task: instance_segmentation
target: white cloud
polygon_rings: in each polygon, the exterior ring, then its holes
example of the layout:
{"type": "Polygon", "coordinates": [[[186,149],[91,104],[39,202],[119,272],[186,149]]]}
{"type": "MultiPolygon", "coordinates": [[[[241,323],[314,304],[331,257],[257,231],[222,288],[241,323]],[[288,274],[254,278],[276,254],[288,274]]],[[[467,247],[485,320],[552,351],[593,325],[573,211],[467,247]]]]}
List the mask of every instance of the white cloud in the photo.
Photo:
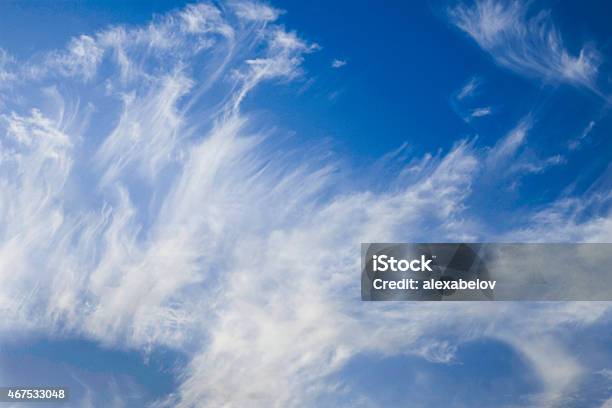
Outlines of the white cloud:
{"type": "Polygon", "coordinates": [[[598,372],[599,376],[600,375],[611,382],[612,382],[612,369],[603,369],[598,372]]]}
{"type": "Polygon", "coordinates": [[[471,109],[470,118],[477,118],[487,116],[491,114],[492,112],[492,108],[490,107],[483,107],[479,108],[471,109]]]}
{"type": "Polygon", "coordinates": [[[608,209],[612,200],[612,195],[607,191],[596,190],[582,197],[570,196],[562,197],[534,214],[531,218],[529,225],[514,232],[517,239],[526,241],[549,242],[610,242],[612,238],[612,214],[608,209]]]}
{"type": "Polygon", "coordinates": [[[466,100],[474,97],[476,94],[482,82],[478,77],[474,76],[467,81],[462,87],[453,94],[450,103],[453,108],[456,112],[459,115],[468,123],[474,119],[491,115],[493,112],[493,108],[489,106],[486,106],[474,108],[467,108],[465,105],[466,100]]]}
{"type": "Polygon", "coordinates": [[[469,97],[473,96],[480,85],[480,81],[477,77],[473,77],[464,84],[464,85],[459,91],[456,95],[456,99],[458,100],[462,100],[469,97]]]}
{"type": "Polygon", "coordinates": [[[241,18],[250,21],[271,22],[277,20],[282,11],[263,3],[246,1],[242,2],[233,3],[232,6],[235,10],[236,14],[241,18]]]}
{"type": "Polygon", "coordinates": [[[561,155],[554,155],[544,159],[534,159],[530,160],[520,159],[515,162],[509,169],[510,172],[529,173],[536,174],[541,173],[550,167],[566,163],[566,158],[561,155]]]}
{"type": "MultiPolygon", "coordinates": [[[[192,34],[199,34],[215,32],[231,36],[232,31],[230,27],[226,25],[223,18],[220,10],[211,4],[203,3],[198,4],[191,4],[184,8],[179,14],[182,20],[181,28],[186,32],[192,34]]],[[[170,20],[165,22],[161,27],[157,26],[149,25],[149,33],[155,33],[159,28],[165,35],[165,29],[164,25],[174,26],[173,21],[170,20]]],[[[164,38],[158,38],[164,42],[164,38]]]]}
{"type": "Polygon", "coordinates": [[[137,96],[133,93],[128,94],[123,97],[123,111],[118,123],[110,135],[105,139],[96,155],[96,161],[104,170],[104,174],[100,180],[102,184],[116,183],[116,178],[126,167],[132,164],[136,166],[136,170],[146,178],[153,180],[156,174],[177,157],[177,147],[180,137],[183,132],[181,115],[177,108],[177,103],[192,87],[192,81],[179,74],[173,77],[160,78],[156,84],[150,83],[150,89],[146,94],[137,96]],[[143,122],[148,122],[147,126],[143,126],[143,122]]]}
{"type": "MultiPolygon", "coordinates": [[[[402,304],[362,304],[358,299],[359,242],[375,241],[461,240],[479,237],[466,211],[468,198],[487,159],[502,162],[514,156],[524,142],[530,123],[525,121],[483,156],[472,142],[461,141],[444,153],[426,154],[407,163],[382,190],[343,185],[340,175],[349,172],[338,156],[282,142],[270,126],[258,126],[242,103],[265,80],[287,81],[300,75],[302,59],[317,47],[261,16],[271,24],[243,25],[235,15],[211,5],[189,6],[144,27],[107,29],[51,54],[60,60],[40,70],[46,74],[19,85],[23,94],[37,96],[2,108],[0,139],[0,287],[1,332],[33,329],[47,334],[86,337],[113,347],[129,347],[147,351],[163,345],[181,351],[191,362],[179,370],[180,389],[166,401],[168,406],[311,406],[327,391],[328,377],[357,355],[370,352],[379,355],[414,354],[439,363],[452,362],[457,347],[464,341],[495,336],[521,351],[544,381],[544,398],[563,396],[582,373],[581,366],[553,334],[569,324],[593,322],[610,307],[605,304],[490,305],[402,304]],[[59,76],[65,85],[86,76],[76,96],[59,87],[49,90],[59,76]],[[550,373],[542,350],[551,350],[566,372],[550,373]],[[100,73],[99,64],[108,57],[108,72],[100,73]],[[91,59],[79,47],[97,50],[91,59]],[[63,77],[69,69],[79,78],[63,77]],[[74,53],[74,65],[63,58],[74,53]],[[457,320],[470,330],[457,330],[457,320]]],[[[585,236],[596,237],[612,228],[600,225],[598,230],[583,228],[585,236]]]]}
{"type": "Polygon", "coordinates": [[[555,406],[561,401],[568,391],[575,389],[578,380],[582,374],[582,370],[578,361],[565,350],[561,348],[548,336],[543,336],[540,338],[530,338],[528,347],[517,343],[521,339],[516,337],[509,339],[509,342],[519,350],[527,360],[531,362],[539,376],[543,381],[546,393],[540,395],[535,398],[535,406],[550,407],[555,406]]]}
{"type": "MultiPolygon", "coordinates": [[[[204,255],[197,234],[216,229],[221,219],[213,213],[225,207],[221,200],[206,218],[202,202],[216,203],[211,196],[223,197],[209,185],[200,185],[219,160],[232,158],[259,139],[236,138],[246,120],[231,111],[256,84],[272,78],[291,78],[298,74],[302,54],[316,48],[278,26],[242,33],[252,36],[242,44],[234,44],[231,20],[212,5],[192,5],[143,28],[117,27],[73,40],[65,51],[53,51],[44,61],[46,65],[31,69],[41,74],[20,85],[27,90],[47,89],[47,78],[70,73],[77,77],[94,78],[102,55],[111,55],[112,70],[104,94],[100,94],[94,80],[74,101],[66,94],[53,93],[53,108],[67,104],[77,107],[69,122],[50,111],[33,110],[29,117],[10,113],[2,115],[5,130],[2,147],[3,166],[2,179],[5,205],[0,206],[3,221],[0,259],[5,272],[12,261],[23,265],[13,282],[0,296],[0,307],[12,317],[4,322],[11,327],[27,327],[27,313],[38,307],[45,308],[47,322],[31,323],[52,329],[58,320],[86,335],[108,342],[123,341],[131,344],[172,343],[185,338],[185,325],[195,324],[182,303],[198,303],[196,299],[181,302],[180,289],[200,281],[205,271],[197,264],[204,255]],[[161,172],[176,182],[190,156],[206,148],[195,148],[194,139],[215,139],[202,145],[217,152],[204,167],[205,174],[185,187],[184,194],[195,199],[167,196],[169,187],[160,181],[161,172]],[[202,50],[192,45],[210,36],[226,38],[217,44],[215,58],[205,58],[203,78],[193,82],[184,64],[185,59],[195,60],[202,50]],[[229,80],[221,100],[201,99],[202,92],[211,85],[211,79],[225,76],[229,80]],[[97,116],[94,127],[86,127],[92,103],[97,116]],[[250,50],[250,41],[258,41],[264,46],[261,54],[250,50]],[[169,201],[190,210],[176,215],[169,201]],[[146,230],[142,225],[143,216],[153,210],[146,230]],[[208,120],[200,124],[194,118],[206,111],[208,120]],[[85,171],[89,179],[84,186],[77,173],[85,171]],[[235,82],[231,78],[232,69],[242,73],[235,82]],[[186,124],[185,110],[193,105],[190,118],[186,124]],[[161,218],[168,218],[168,226],[159,229],[161,218]],[[136,193],[143,180],[148,186],[136,193]],[[97,52],[87,57],[87,47],[97,52]],[[39,266],[38,260],[44,258],[46,267],[39,266]],[[117,110],[117,96],[124,102],[117,110]],[[182,58],[164,58],[169,53],[182,58]],[[97,195],[96,205],[88,199],[97,195]],[[163,276],[178,267],[174,274],[163,276]],[[18,231],[28,229],[27,236],[18,231]]],[[[45,106],[44,99],[33,99],[27,103],[45,106]]],[[[246,169],[257,173],[243,158],[246,169]]]]}
{"type": "MultiPolygon", "coordinates": [[[[347,194],[321,206],[312,203],[314,191],[301,191],[316,181],[315,188],[319,189],[330,180],[330,174],[295,174],[298,186],[281,180],[282,189],[262,186],[272,194],[240,227],[252,232],[242,237],[230,250],[233,259],[224,271],[226,277],[224,310],[211,331],[211,345],[192,362],[190,379],[180,388],[183,398],[179,406],[188,406],[202,400],[212,407],[227,404],[271,404],[294,405],[310,400],[309,389],[342,365],[351,355],[365,347],[384,348],[382,344],[370,344],[370,336],[357,336],[361,329],[349,311],[356,305],[339,294],[358,288],[348,271],[358,267],[358,241],[365,239],[392,239],[404,224],[416,225],[424,214],[446,220],[462,208],[455,200],[464,194],[467,180],[475,165],[466,145],[460,145],[425,175],[426,183],[409,186],[396,193],[375,196],[368,192],[347,194]],[[307,218],[296,218],[296,224],[282,226],[283,219],[292,218],[293,207],[306,208],[307,218]],[[281,199],[291,204],[288,211],[285,204],[277,208],[274,203],[281,199]],[[435,200],[430,192],[434,185],[440,193],[435,200]],[[284,216],[270,218],[268,212],[284,216]],[[236,374],[248,367],[243,376],[236,374]],[[211,378],[210,371],[218,374],[211,378]]],[[[250,202],[251,187],[241,194],[250,202]]]]}
{"type": "Polygon", "coordinates": [[[50,53],[45,62],[47,69],[51,68],[66,76],[80,76],[86,80],[91,79],[95,74],[103,55],[103,50],[96,42],[94,38],[86,35],[81,35],[80,37],[72,39],[68,45],[66,51],[50,53]]]}
{"type": "Polygon", "coordinates": [[[531,149],[527,143],[528,134],[532,131],[533,123],[532,115],[528,115],[520,120],[516,126],[503,137],[498,140],[495,145],[490,148],[486,148],[484,153],[483,170],[485,174],[485,178],[490,182],[499,183],[506,178],[511,178],[512,182],[512,189],[518,185],[520,176],[528,174],[539,174],[552,167],[566,163],[566,158],[560,154],[555,154],[545,158],[541,158],[531,149]]]}
{"type": "Polygon", "coordinates": [[[568,146],[570,150],[574,150],[578,149],[585,138],[587,138],[593,129],[595,127],[596,123],[595,121],[591,120],[581,133],[580,136],[572,140],[568,143],[568,146]]]}
{"type": "Polygon", "coordinates": [[[497,142],[490,150],[487,155],[487,168],[492,169],[497,168],[505,165],[509,159],[512,159],[518,150],[523,144],[529,131],[532,126],[532,121],[530,117],[526,117],[519,122],[515,128],[497,142]]]}
{"type": "Polygon", "coordinates": [[[452,22],[476,41],[481,48],[490,54],[498,64],[521,74],[552,83],[564,82],[585,87],[596,91],[596,83],[600,56],[598,51],[588,43],[574,56],[564,45],[559,32],[552,22],[548,12],[542,11],[532,17],[528,16],[528,3],[517,0],[506,2],[494,0],[478,0],[471,6],[460,4],[448,11],[452,22]]]}
{"type": "Polygon", "coordinates": [[[334,68],[340,68],[346,65],[347,63],[347,61],[346,60],[334,59],[331,64],[331,67],[334,68]]]}
{"type": "Polygon", "coordinates": [[[0,87],[6,87],[8,83],[17,78],[14,72],[14,65],[15,61],[12,57],[8,52],[1,48],[0,49],[0,87]]]}

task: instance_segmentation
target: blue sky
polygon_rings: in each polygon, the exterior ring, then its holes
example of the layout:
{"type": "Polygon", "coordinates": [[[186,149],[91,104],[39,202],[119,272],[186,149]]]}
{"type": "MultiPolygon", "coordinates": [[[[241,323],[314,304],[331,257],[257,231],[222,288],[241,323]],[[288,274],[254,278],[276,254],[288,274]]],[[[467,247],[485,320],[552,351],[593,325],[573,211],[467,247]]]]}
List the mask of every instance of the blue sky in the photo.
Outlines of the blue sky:
{"type": "Polygon", "coordinates": [[[540,406],[611,407],[612,370],[609,302],[465,304],[365,304],[358,301],[359,242],[513,241],[610,242],[612,238],[611,97],[610,5],[606,2],[477,2],[413,2],[383,7],[373,2],[120,2],[0,3],[0,305],[0,384],[45,383],[71,386],[74,406],[475,406],[540,406]]]}

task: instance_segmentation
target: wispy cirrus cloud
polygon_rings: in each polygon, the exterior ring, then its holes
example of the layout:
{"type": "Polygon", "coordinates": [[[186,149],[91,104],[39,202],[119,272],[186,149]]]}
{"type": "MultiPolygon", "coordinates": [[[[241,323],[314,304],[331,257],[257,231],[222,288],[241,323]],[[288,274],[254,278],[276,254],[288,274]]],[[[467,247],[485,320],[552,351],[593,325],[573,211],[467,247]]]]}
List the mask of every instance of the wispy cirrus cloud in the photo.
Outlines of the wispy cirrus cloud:
{"type": "Polygon", "coordinates": [[[243,2],[234,2],[230,3],[231,7],[233,8],[238,17],[248,21],[271,22],[276,20],[284,11],[275,8],[263,2],[253,2],[245,1],[243,2]]]}
{"type": "Polygon", "coordinates": [[[491,107],[479,107],[481,108],[476,108],[472,109],[469,115],[469,118],[478,118],[488,116],[492,114],[493,110],[491,107]]]}
{"type": "Polygon", "coordinates": [[[565,47],[560,33],[553,23],[549,12],[541,11],[533,16],[528,15],[529,3],[517,0],[506,2],[494,0],[476,0],[472,5],[461,3],[449,9],[449,15],[452,23],[470,36],[484,51],[488,52],[499,65],[526,76],[539,79],[551,83],[566,83],[587,88],[597,92],[597,76],[601,58],[597,49],[592,44],[585,44],[577,53],[573,53],[565,47]]]}
{"type": "MultiPolygon", "coordinates": [[[[565,195],[560,197],[552,203],[542,208],[531,216],[529,225],[517,229],[514,234],[518,239],[541,242],[612,242],[612,195],[609,191],[609,186],[605,184],[599,188],[594,185],[591,191],[583,196],[565,195]]],[[[604,176],[609,177],[611,171],[609,167],[604,176]]]]}
{"type": "Polygon", "coordinates": [[[532,117],[528,116],[519,121],[519,122],[516,126],[495,144],[489,151],[487,155],[487,167],[494,168],[505,165],[509,160],[513,159],[518,150],[523,146],[529,131],[533,125],[532,117]]]}
{"type": "Polygon", "coordinates": [[[348,61],[339,59],[334,59],[333,61],[332,59],[331,66],[333,68],[340,68],[346,65],[348,61]]]}
{"type": "Polygon", "coordinates": [[[467,81],[460,89],[453,93],[450,102],[451,105],[458,115],[462,117],[464,121],[468,123],[474,119],[481,118],[493,114],[494,110],[491,106],[470,107],[466,106],[468,101],[474,98],[479,91],[483,81],[478,77],[474,76],[467,81]]]}
{"type": "Polygon", "coordinates": [[[277,404],[298,405],[315,397],[309,390],[356,353],[372,347],[366,340],[352,345],[347,341],[358,326],[350,298],[336,297],[359,284],[349,271],[356,267],[360,240],[390,240],[408,226],[436,220],[427,230],[443,236],[465,233],[451,219],[460,212],[476,162],[471,144],[461,141],[448,154],[431,159],[417,175],[427,182],[397,180],[397,189],[378,196],[367,190],[337,189],[336,166],[315,154],[286,153],[241,111],[242,103],[260,83],[276,79],[289,80],[301,74],[301,60],[316,47],[280,27],[240,14],[226,14],[205,3],[180,10],[144,27],[116,27],[72,41],[67,49],[50,52],[42,66],[29,66],[38,75],[14,85],[41,97],[2,110],[2,126],[0,271],[4,285],[0,293],[3,331],[32,329],[50,334],[63,333],[93,339],[107,345],[143,349],[166,346],[190,355],[191,363],[181,370],[185,381],[169,405],[253,404],[277,404]],[[59,82],[80,84],[79,98],[50,86],[59,82]],[[87,47],[97,50],[94,58],[69,60],[76,50],[87,47]],[[196,74],[216,72],[217,83],[196,74]],[[219,97],[201,97],[211,86],[219,97]],[[287,292],[296,297],[287,303],[287,292]]]}
{"type": "Polygon", "coordinates": [[[14,66],[15,61],[9,53],[5,49],[0,48],[0,88],[3,84],[5,85],[9,83],[15,79],[14,66]]]}
{"type": "Polygon", "coordinates": [[[596,121],[592,120],[591,120],[583,130],[579,136],[571,140],[568,144],[568,146],[570,150],[574,150],[578,149],[583,142],[589,135],[592,131],[596,124],[596,121]]]}
{"type": "Polygon", "coordinates": [[[458,100],[462,100],[469,97],[474,96],[476,92],[481,83],[481,81],[476,77],[471,77],[456,94],[455,97],[458,100]]]}
{"type": "Polygon", "coordinates": [[[507,176],[512,176],[515,180],[519,175],[536,174],[543,172],[551,167],[566,163],[566,158],[560,154],[555,154],[545,158],[538,157],[529,147],[527,141],[528,136],[534,125],[534,121],[531,115],[527,115],[518,122],[518,124],[503,137],[499,139],[495,145],[486,149],[484,165],[485,172],[494,174],[498,181],[507,176]]]}
{"type": "MultiPolygon", "coordinates": [[[[337,155],[283,142],[271,125],[258,126],[243,102],[258,95],[252,91],[266,81],[287,82],[303,74],[302,61],[318,47],[274,22],[280,12],[261,3],[232,3],[225,9],[206,3],[184,7],[142,27],[115,27],[71,41],[65,49],[49,53],[42,67],[29,62],[30,80],[13,84],[32,99],[2,106],[0,124],[0,289],[1,331],[33,330],[52,336],[85,337],[112,347],[148,350],[166,346],[186,355],[189,364],[179,367],[177,392],[157,402],[159,406],[314,406],[323,398],[338,398],[328,379],[350,360],[364,354],[386,355],[411,354],[442,364],[452,362],[458,344],[492,336],[522,352],[543,381],[542,400],[551,401],[570,393],[583,372],[577,359],[554,335],[570,324],[591,324],[609,309],[606,304],[494,305],[485,309],[480,305],[372,304],[365,308],[358,299],[359,242],[477,239],[481,234],[468,211],[468,199],[487,164],[508,163],[524,144],[530,125],[527,120],[491,149],[479,149],[472,140],[458,140],[450,149],[400,162],[399,174],[377,190],[367,185],[347,186],[339,175],[351,172],[337,155]],[[560,376],[548,371],[553,359],[567,369],[560,376]],[[57,84],[74,85],[78,95],[66,91],[57,84]]],[[[369,391],[354,389],[353,397],[369,391]]]]}

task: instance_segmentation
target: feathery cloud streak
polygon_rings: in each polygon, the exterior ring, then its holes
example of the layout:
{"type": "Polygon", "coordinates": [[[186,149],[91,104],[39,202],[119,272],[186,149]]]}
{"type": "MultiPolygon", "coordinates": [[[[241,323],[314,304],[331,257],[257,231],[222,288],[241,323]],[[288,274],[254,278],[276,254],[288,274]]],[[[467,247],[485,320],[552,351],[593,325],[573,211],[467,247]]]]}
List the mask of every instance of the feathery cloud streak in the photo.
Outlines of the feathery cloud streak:
{"type": "Polygon", "coordinates": [[[573,85],[585,87],[597,92],[597,74],[601,59],[600,54],[591,44],[585,44],[576,56],[564,46],[560,33],[554,25],[548,11],[541,11],[532,17],[528,16],[529,3],[517,0],[506,2],[494,0],[476,0],[471,6],[461,3],[450,9],[449,13],[452,23],[469,35],[484,51],[488,52],[499,65],[526,76],[539,79],[550,83],[565,82],[573,85]]]}
{"type": "Polygon", "coordinates": [[[334,68],[340,68],[346,65],[347,63],[347,61],[346,60],[334,59],[331,64],[331,67],[334,68]]]}
{"type": "Polygon", "coordinates": [[[52,335],[86,337],[113,347],[148,349],[164,346],[183,352],[191,362],[182,368],[180,388],[158,406],[302,406],[337,397],[326,380],[358,354],[413,354],[442,363],[452,361],[453,348],[447,346],[449,335],[455,343],[494,336],[520,350],[543,379],[542,399],[555,399],[570,391],[582,372],[578,363],[553,336],[565,323],[594,321],[608,310],[607,305],[493,305],[494,318],[480,306],[412,305],[362,305],[356,298],[360,241],[448,240],[479,236],[466,213],[466,201],[489,156],[504,159],[515,154],[528,130],[528,125],[490,150],[476,148],[474,142],[459,141],[447,153],[416,158],[381,192],[343,187],[336,174],[344,169],[312,151],[294,153],[271,132],[255,125],[243,107],[244,98],[257,98],[256,87],[266,81],[287,81],[302,75],[301,62],[318,48],[275,22],[281,12],[263,3],[230,3],[222,9],[207,3],[188,6],[140,28],[115,27],[71,40],[66,49],[49,52],[41,63],[6,64],[13,92],[34,97],[2,106],[0,160],[0,309],[5,317],[0,324],[2,332],[29,329],[52,335]],[[548,369],[550,362],[538,350],[551,349],[568,370],[560,382],[548,369]],[[470,331],[450,330],[459,319],[470,327],[470,331]],[[532,320],[521,319],[527,307],[532,320]],[[526,339],[540,339],[533,347],[526,339]]]}

